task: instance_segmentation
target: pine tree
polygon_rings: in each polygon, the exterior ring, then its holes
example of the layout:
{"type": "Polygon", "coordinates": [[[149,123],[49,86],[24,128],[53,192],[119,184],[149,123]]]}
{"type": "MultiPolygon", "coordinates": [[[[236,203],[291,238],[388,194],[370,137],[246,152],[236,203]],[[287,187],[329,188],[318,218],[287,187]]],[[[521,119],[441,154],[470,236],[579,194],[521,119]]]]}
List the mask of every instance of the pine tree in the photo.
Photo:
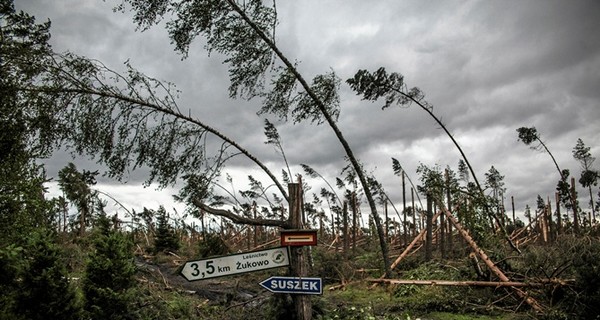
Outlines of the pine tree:
{"type": "Polygon", "coordinates": [[[17,300],[17,314],[22,315],[27,319],[80,319],[82,309],[74,287],[70,284],[62,249],[47,232],[42,231],[30,234],[26,249],[26,263],[21,276],[20,290],[17,300]]]}
{"type": "Polygon", "coordinates": [[[169,216],[164,207],[161,205],[157,213],[157,226],[155,238],[154,249],[156,253],[160,252],[169,251],[177,251],[180,246],[179,240],[175,232],[172,227],[169,223],[169,216]]]}
{"type": "Polygon", "coordinates": [[[131,242],[121,233],[111,228],[109,219],[105,215],[101,215],[98,220],[96,233],[94,235],[93,244],[95,251],[90,255],[83,284],[83,290],[85,298],[85,309],[90,319],[133,319],[133,311],[129,308],[135,297],[135,267],[133,259],[131,242]]]}
{"type": "Polygon", "coordinates": [[[595,208],[592,190],[592,186],[597,186],[598,182],[600,178],[600,171],[596,170],[592,167],[596,157],[592,157],[590,150],[592,148],[586,146],[582,140],[583,139],[578,139],[576,145],[573,149],[572,153],[574,158],[579,162],[582,170],[579,182],[583,187],[588,189],[590,198],[590,206],[592,210],[592,214],[594,215],[593,220],[595,220],[595,215],[597,208],[595,208]]]}
{"type": "Polygon", "coordinates": [[[40,230],[28,234],[28,239],[23,246],[11,245],[0,249],[0,304],[0,319],[80,319],[82,314],[81,304],[77,296],[75,288],[70,284],[63,251],[60,246],[55,243],[53,238],[48,232],[40,230]]]}

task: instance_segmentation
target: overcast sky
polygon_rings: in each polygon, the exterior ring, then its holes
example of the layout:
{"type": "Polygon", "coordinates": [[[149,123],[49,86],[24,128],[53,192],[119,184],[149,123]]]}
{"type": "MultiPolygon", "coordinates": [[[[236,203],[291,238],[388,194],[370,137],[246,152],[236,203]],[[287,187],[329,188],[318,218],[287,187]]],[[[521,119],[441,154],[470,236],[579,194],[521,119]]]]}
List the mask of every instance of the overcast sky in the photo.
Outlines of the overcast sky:
{"type": "MultiPolygon", "coordinates": [[[[344,82],[360,69],[374,70],[382,65],[389,71],[403,74],[409,87],[417,86],[424,91],[427,100],[463,149],[482,183],[486,172],[493,166],[504,176],[508,209],[513,195],[517,211],[521,212],[527,204],[534,207],[537,195],[553,197],[559,176],[549,156],[532,150],[517,140],[516,128],[535,126],[562,169],[569,169],[578,179],[581,168],[571,155],[577,139],[581,138],[596,158],[600,155],[600,1],[583,1],[321,1],[282,1],[277,3],[280,22],[277,28],[277,43],[289,58],[300,62],[299,70],[308,78],[333,70],[344,82]]],[[[126,60],[147,75],[175,83],[182,92],[179,107],[237,141],[267,163],[272,172],[281,172],[284,164],[271,147],[264,145],[263,119],[256,115],[260,101],[229,100],[227,71],[219,55],[208,57],[199,38],[184,61],[174,50],[162,25],[143,32],[138,32],[129,15],[112,11],[118,0],[16,0],[16,7],[36,16],[39,21],[52,20],[52,45],[57,52],[69,51],[102,61],[118,70],[126,60]]],[[[362,101],[342,82],[339,126],[359,159],[375,174],[394,201],[402,202],[400,179],[392,174],[391,157],[398,159],[413,181],[418,182],[416,170],[419,164],[449,166],[456,171],[460,155],[447,136],[425,112],[418,107],[381,109],[381,104],[362,101]]],[[[294,125],[279,125],[288,161],[292,164],[308,164],[332,180],[345,164],[343,151],[329,126],[294,125]]],[[[138,188],[144,174],[134,174],[125,186],[104,179],[96,186],[130,208],[183,207],[169,200],[176,188],[159,191],[138,188]]],[[[239,162],[228,169],[241,189],[246,188],[245,174],[258,174],[256,167],[239,162]]],[[[49,162],[49,174],[72,160],[58,155],[49,162]]],[[[93,169],[93,162],[79,161],[80,169],[93,169]]],[[[580,196],[588,195],[578,185],[580,196]]],[[[292,173],[302,173],[295,165],[292,173]]],[[[588,208],[586,197],[581,206],[588,208]]]]}

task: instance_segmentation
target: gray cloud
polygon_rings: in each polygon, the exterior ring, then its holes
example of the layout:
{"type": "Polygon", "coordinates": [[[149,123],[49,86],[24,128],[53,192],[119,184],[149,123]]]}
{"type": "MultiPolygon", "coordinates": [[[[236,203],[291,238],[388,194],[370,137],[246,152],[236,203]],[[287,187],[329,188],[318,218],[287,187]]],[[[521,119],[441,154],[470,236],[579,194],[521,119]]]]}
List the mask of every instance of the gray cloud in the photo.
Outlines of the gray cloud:
{"type": "MultiPolygon", "coordinates": [[[[548,156],[531,150],[517,140],[516,127],[535,126],[549,145],[562,166],[578,176],[580,168],[570,154],[577,138],[582,138],[596,157],[600,152],[600,90],[600,37],[599,1],[549,1],[469,1],[419,2],[395,1],[335,1],[277,2],[281,22],[277,29],[279,46],[291,59],[300,61],[300,69],[308,79],[332,69],[345,81],[359,69],[373,70],[381,66],[403,74],[408,85],[420,87],[426,94],[426,98],[463,148],[476,169],[480,181],[492,164],[505,176],[508,197],[514,196],[518,210],[528,204],[534,207],[537,194],[552,197],[558,176],[548,156]]],[[[263,119],[256,116],[261,101],[228,100],[227,70],[218,54],[207,57],[200,39],[193,46],[187,59],[183,60],[173,50],[165,31],[159,26],[142,33],[137,31],[127,15],[111,12],[112,2],[74,0],[48,1],[19,0],[16,6],[37,16],[38,20],[52,19],[52,43],[57,51],[67,50],[98,59],[118,70],[126,59],[146,74],[175,83],[182,90],[180,106],[239,142],[269,164],[274,172],[280,173],[283,163],[271,146],[264,145],[263,119]]],[[[419,107],[380,109],[381,104],[362,101],[342,82],[340,127],[362,162],[379,177],[394,199],[400,200],[399,181],[391,172],[391,157],[398,158],[416,182],[418,176],[414,171],[420,163],[456,167],[460,155],[443,131],[419,107]]],[[[291,164],[306,163],[321,170],[332,179],[344,165],[344,153],[329,127],[323,126],[280,124],[279,129],[291,164]]],[[[232,164],[239,173],[248,162],[237,158],[232,164]]],[[[133,180],[144,179],[142,170],[133,180]]]]}

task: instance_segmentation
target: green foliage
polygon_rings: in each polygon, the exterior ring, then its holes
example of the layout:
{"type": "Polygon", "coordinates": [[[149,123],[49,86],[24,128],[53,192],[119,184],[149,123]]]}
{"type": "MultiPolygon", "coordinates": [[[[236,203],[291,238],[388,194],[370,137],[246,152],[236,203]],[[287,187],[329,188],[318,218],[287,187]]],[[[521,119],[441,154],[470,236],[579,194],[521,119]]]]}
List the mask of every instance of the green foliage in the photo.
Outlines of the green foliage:
{"type": "Polygon", "coordinates": [[[81,307],[74,289],[69,282],[69,276],[66,269],[64,255],[61,249],[47,233],[31,233],[27,244],[28,264],[23,272],[19,301],[17,309],[19,313],[30,319],[80,319],[81,313],[81,307]],[[32,305],[37,306],[32,309],[32,305]]]}
{"type": "Polygon", "coordinates": [[[174,229],[169,222],[169,216],[164,207],[161,205],[157,212],[156,216],[157,220],[156,227],[156,232],[154,242],[154,249],[155,253],[163,252],[168,251],[175,252],[179,249],[181,245],[178,237],[174,229]]]}
{"type": "Polygon", "coordinates": [[[199,257],[204,258],[214,256],[218,256],[228,254],[230,250],[226,243],[221,237],[221,236],[215,233],[205,233],[203,236],[203,240],[199,242],[198,253],[199,257]]]}
{"type": "Polygon", "coordinates": [[[147,183],[157,182],[163,186],[174,182],[181,173],[198,172],[205,160],[202,140],[206,131],[199,122],[181,121],[184,116],[180,114],[175,101],[176,89],[169,83],[163,83],[142,74],[129,66],[126,76],[115,72],[98,62],[71,54],[66,54],[61,56],[56,56],[51,66],[34,89],[38,99],[43,99],[53,106],[60,108],[60,120],[68,128],[61,137],[67,141],[64,146],[77,153],[91,155],[108,166],[108,177],[121,179],[128,169],[148,166],[150,171],[147,183]]]}
{"type": "MultiPolygon", "coordinates": [[[[232,97],[239,95],[250,97],[255,96],[263,84],[264,79],[262,75],[270,68],[272,61],[271,49],[252,28],[240,18],[230,3],[209,1],[197,2],[184,2],[163,0],[159,1],[152,1],[150,5],[142,1],[124,0],[119,9],[124,10],[126,4],[130,5],[134,12],[134,22],[144,29],[148,28],[164,19],[169,12],[176,12],[166,26],[175,49],[186,56],[191,42],[200,35],[206,38],[206,47],[209,52],[214,51],[230,56],[224,60],[229,67],[231,83],[229,90],[232,97]]],[[[263,5],[262,1],[252,0],[237,8],[246,14],[257,27],[268,35],[277,22],[275,10],[263,5]]]]}
{"type": "Polygon", "coordinates": [[[357,94],[362,96],[364,100],[376,101],[380,98],[384,98],[385,103],[382,109],[389,108],[393,103],[402,106],[410,106],[411,103],[416,102],[426,108],[433,108],[424,99],[424,94],[419,88],[415,87],[408,89],[404,81],[404,76],[395,72],[389,73],[382,67],[373,72],[365,70],[360,70],[351,78],[346,81],[357,94]]]}
{"type": "Polygon", "coordinates": [[[561,180],[558,180],[556,190],[559,196],[560,202],[568,209],[573,209],[573,200],[570,183],[568,181],[570,174],[570,169],[564,169],[561,173],[561,180]]]}
{"type": "Polygon", "coordinates": [[[16,306],[19,289],[19,284],[17,280],[22,272],[25,268],[25,262],[23,259],[23,248],[15,245],[9,245],[5,247],[0,247],[0,290],[2,293],[0,296],[0,319],[11,319],[13,316],[16,320],[22,318],[16,312],[16,306]]]}
{"type": "Polygon", "coordinates": [[[296,319],[295,308],[292,299],[290,295],[273,295],[268,301],[264,315],[264,316],[260,318],[284,320],[285,319],[296,319]]]}
{"type": "MultiPolygon", "coordinates": [[[[502,303],[497,291],[492,288],[463,287],[416,285],[399,285],[393,287],[392,293],[396,307],[392,310],[423,314],[434,312],[448,312],[453,314],[474,313],[490,314],[494,310],[488,306],[493,301],[497,300],[502,303]]],[[[457,261],[451,264],[444,264],[433,262],[418,264],[416,268],[404,271],[400,275],[400,279],[413,280],[447,280],[452,281],[471,280],[475,277],[467,261],[457,261]]]]}
{"type": "Polygon", "coordinates": [[[574,158],[579,162],[582,170],[578,181],[584,188],[588,188],[590,197],[590,207],[594,210],[600,210],[594,206],[594,201],[591,186],[598,186],[598,181],[600,178],[600,171],[596,170],[592,167],[596,157],[592,157],[590,151],[591,147],[586,147],[582,139],[578,139],[576,145],[573,149],[572,153],[574,158]]]}
{"type": "Polygon", "coordinates": [[[417,190],[423,194],[426,194],[432,196],[432,198],[438,201],[442,201],[444,197],[445,180],[441,171],[439,164],[431,168],[427,166],[422,163],[421,162],[416,172],[420,174],[421,185],[417,185],[417,190]]]}
{"type": "Polygon", "coordinates": [[[437,311],[452,312],[465,312],[465,292],[462,292],[454,288],[449,288],[441,286],[421,286],[409,295],[403,296],[397,296],[398,300],[398,304],[402,307],[402,310],[421,313],[437,311]]]}
{"type": "Polygon", "coordinates": [[[54,133],[53,111],[41,105],[32,108],[25,101],[28,93],[19,92],[18,87],[32,84],[39,75],[50,48],[48,44],[50,23],[36,24],[35,18],[23,12],[15,12],[12,0],[0,0],[0,62],[0,129],[0,192],[0,243],[16,243],[21,236],[39,227],[48,227],[52,221],[51,204],[45,201],[41,196],[44,192],[43,184],[46,180],[43,168],[35,163],[36,158],[48,155],[53,147],[49,140],[54,133]]]}
{"type": "Polygon", "coordinates": [[[83,281],[83,290],[85,298],[85,309],[91,319],[129,319],[132,315],[131,304],[135,297],[134,287],[135,283],[134,275],[136,271],[133,259],[131,242],[121,233],[111,228],[109,220],[106,216],[101,216],[98,220],[93,241],[95,251],[91,253],[87,264],[85,277],[83,281]]]}
{"type": "MultiPolygon", "coordinates": [[[[341,305],[336,308],[332,310],[330,310],[327,314],[317,319],[328,320],[338,319],[343,320],[374,320],[382,318],[376,316],[370,306],[365,306],[341,305]]],[[[387,316],[382,319],[402,319],[400,317],[394,316],[387,316]]]]}
{"type": "Polygon", "coordinates": [[[36,231],[29,234],[27,242],[22,247],[10,246],[0,249],[0,271],[2,275],[0,279],[0,288],[3,292],[0,305],[0,318],[5,319],[80,319],[82,308],[74,287],[70,284],[69,277],[66,267],[64,252],[47,232],[41,231],[36,231]]]}
{"type": "Polygon", "coordinates": [[[539,141],[540,138],[536,128],[534,127],[521,127],[515,130],[518,132],[518,140],[522,141],[524,144],[529,146],[533,149],[535,150],[539,148],[539,145],[531,146],[534,142],[539,141]]]}
{"type": "Polygon", "coordinates": [[[505,176],[501,175],[499,171],[493,166],[491,166],[491,167],[487,173],[485,173],[485,179],[484,186],[487,188],[491,188],[495,195],[498,195],[506,190],[504,187],[504,183],[503,181],[505,176]]]}
{"type": "Polygon", "coordinates": [[[530,246],[524,253],[524,259],[514,266],[518,271],[528,277],[545,279],[550,278],[575,279],[575,284],[571,287],[548,288],[544,293],[547,299],[553,302],[552,308],[548,312],[549,319],[561,319],[557,316],[561,314],[570,319],[595,319],[600,313],[600,273],[600,239],[591,237],[561,236],[553,246],[530,246]]]}
{"type": "Polygon", "coordinates": [[[76,218],[80,223],[79,230],[82,235],[86,227],[91,224],[94,205],[100,201],[97,196],[97,191],[92,190],[91,186],[96,184],[95,176],[98,175],[98,171],[91,172],[87,170],[79,172],[73,163],[70,163],[58,172],[58,183],[66,198],[73,203],[79,212],[79,217],[76,218]]]}
{"type": "Polygon", "coordinates": [[[368,283],[357,283],[353,284],[349,284],[342,290],[331,291],[324,304],[322,315],[318,315],[316,319],[390,319],[408,319],[400,313],[390,310],[396,306],[396,302],[386,289],[381,286],[374,288],[370,288],[368,283]]]}

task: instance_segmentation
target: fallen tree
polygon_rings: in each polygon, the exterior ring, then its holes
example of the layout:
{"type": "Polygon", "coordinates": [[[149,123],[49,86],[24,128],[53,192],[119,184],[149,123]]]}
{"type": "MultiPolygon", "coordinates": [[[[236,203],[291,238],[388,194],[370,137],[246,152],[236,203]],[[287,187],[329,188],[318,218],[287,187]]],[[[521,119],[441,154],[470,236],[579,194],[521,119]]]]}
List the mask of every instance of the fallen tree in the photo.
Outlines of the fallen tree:
{"type": "Polygon", "coordinates": [[[564,285],[573,280],[567,280],[555,279],[538,282],[533,282],[497,281],[461,281],[439,280],[414,280],[392,279],[367,279],[366,281],[377,283],[408,285],[429,285],[433,286],[437,285],[444,286],[469,286],[492,287],[541,287],[552,284],[564,285]]]}

